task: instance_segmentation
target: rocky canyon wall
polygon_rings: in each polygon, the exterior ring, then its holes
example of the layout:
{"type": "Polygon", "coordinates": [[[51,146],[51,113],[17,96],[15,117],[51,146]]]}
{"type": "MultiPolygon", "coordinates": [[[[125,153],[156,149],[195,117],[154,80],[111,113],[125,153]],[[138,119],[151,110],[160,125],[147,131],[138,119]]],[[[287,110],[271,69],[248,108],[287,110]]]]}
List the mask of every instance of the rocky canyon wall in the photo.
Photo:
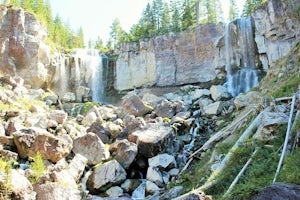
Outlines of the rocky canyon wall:
{"type": "Polygon", "coordinates": [[[215,80],[220,72],[219,68],[223,68],[224,64],[217,62],[218,49],[215,47],[217,42],[223,35],[223,24],[206,24],[192,29],[190,29],[180,33],[171,33],[153,38],[143,40],[137,43],[128,43],[122,44],[118,52],[119,56],[116,65],[116,73],[115,88],[118,90],[125,90],[145,86],[170,86],[197,83],[206,83],[215,80]]]}
{"type": "Polygon", "coordinates": [[[2,5],[0,9],[0,72],[13,75],[18,75],[24,78],[25,82],[35,87],[43,87],[51,81],[53,71],[49,69],[51,67],[50,48],[45,43],[47,36],[47,31],[45,27],[31,14],[21,9],[9,8],[2,5]]]}
{"type": "MultiPolygon", "coordinates": [[[[177,85],[206,83],[224,78],[226,65],[225,30],[226,24],[204,24],[180,33],[173,33],[133,43],[122,44],[118,52],[119,56],[116,65],[115,89],[120,90],[124,90],[133,89],[138,87],[157,86],[173,86],[177,85]]],[[[261,72],[266,71],[280,58],[285,55],[299,40],[299,9],[299,1],[295,0],[270,0],[265,6],[253,12],[252,17],[253,34],[255,38],[254,51],[255,65],[261,72]]],[[[238,37],[239,31],[238,22],[235,22],[230,34],[234,37],[230,40],[237,43],[234,46],[234,52],[238,53],[233,55],[231,60],[236,63],[241,63],[242,59],[240,53],[244,47],[239,45],[238,37]]],[[[237,68],[242,67],[238,64],[237,68]]]]}

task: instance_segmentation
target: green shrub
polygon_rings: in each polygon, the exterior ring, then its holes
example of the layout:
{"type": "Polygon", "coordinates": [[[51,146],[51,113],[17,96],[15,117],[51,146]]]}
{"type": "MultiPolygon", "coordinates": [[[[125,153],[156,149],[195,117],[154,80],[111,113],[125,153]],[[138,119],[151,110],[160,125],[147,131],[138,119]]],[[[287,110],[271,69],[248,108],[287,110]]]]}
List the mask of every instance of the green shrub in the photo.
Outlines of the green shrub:
{"type": "Polygon", "coordinates": [[[278,177],[278,181],[282,182],[298,184],[299,186],[300,182],[300,149],[297,149],[290,155],[285,158],[284,163],[278,177]]]}
{"type": "Polygon", "coordinates": [[[2,200],[11,199],[12,190],[12,186],[11,179],[12,181],[11,172],[12,168],[10,162],[6,161],[1,158],[0,161],[0,175],[1,179],[0,184],[0,199],[2,200]]]}
{"type": "Polygon", "coordinates": [[[33,158],[33,162],[31,164],[30,168],[33,172],[34,173],[30,176],[29,180],[34,184],[38,183],[40,181],[40,177],[45,173],[46,169],[44,163],[44,161],[40,152],[38,152],[33,158]]]}

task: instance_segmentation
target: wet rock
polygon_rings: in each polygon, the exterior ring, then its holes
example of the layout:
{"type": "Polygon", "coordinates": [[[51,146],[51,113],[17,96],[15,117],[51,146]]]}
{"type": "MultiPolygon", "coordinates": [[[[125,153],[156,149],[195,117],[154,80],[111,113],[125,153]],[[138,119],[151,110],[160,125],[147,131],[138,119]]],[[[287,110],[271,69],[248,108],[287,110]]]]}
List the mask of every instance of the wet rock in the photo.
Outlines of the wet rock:
{"type": "Polygon", "coordinates": [[[152,157],[158,154],[158,153],[162,153],[170,151],[172,151],[172,141],[174,136],[174,132],[172,128],[169,126],[165,124],[161,123],[157,123],[153,124],[148,124],[147,126],[140,130],[138,130],[134,132],[128,136],[128,140],[137,144],[138,146],[138,153],[146,157],[152,157]]]}
{"type": "MultiPolygon", "coordinates": [[[[33,187],[29,180],[17,171],[18,170],[13,169],[11,172],[12,195],[13,199],[18,199],[35,200],[36,198],[36,194],[33,190],[33,187]]],[[[0,176],[1,178],[1,174],[0,176]]]]}
{"type": "Polygon", "coordinates": [[[155,167],[150,167],[152,166],[148,167],[147,173],[146,175],[146,179],[152,182],[161,187],[162,187],[164,182],[162,173],[161,173],[159,169],[155,167]]]}
{"type": "Polygon", "coordinates": [[[95,166],[94,170],[90,176],[89,177],[87,182],[87,186],[90,192],[93,194],[106,191],[108,188],[121,184],[126,178],[126,172],[120,164],[115,160],[113,160],[106,162],[106,163],[95,166]]]}
{"type": "Polygon", "coordinates": [[[168,191],[162,195],[160,197],[161,200],[167,200],[172,199],[179,196],[179,195],[183,194],[183,193],[185,190],[183,186],[176,186],[172,188],[168,191]]]}
{"type": "Polygon", "coordinates": [[[123,192],[131,193],[140,185],[142,181],[139,179],[127,179],[123,182],[125,183],[122,183],[121,188],[125,191],[123,192]]]}
{"type": "Polygon", "coordinates": [[[68,114],[65,112],[61,110],[54,110],[49,113],[49,118],[56,121],[58,124],[62,124],[66,121],[68,114]]]}
{"type": "Polygon", "coordinates": [[[73,146],[74,146],[72,150],[75,154],[76,153],[80,154],[88,159],[88,164],[90,165],[94,165],[100,162],[109,158],[110,154],[104,144],[101,140],[96,134],[90,132],[85,135],[77,138],[73,141],[73,146]]]}
{"type": "Polygon", "coordinates": [[[164,153],[165,154],[160,154],[154,157],[148,159],[148,162],[150,167],[156,167],[163,170],[168,169],[175,168],[177,164],[176,165],[175,157],[171,155],[164,153]]]}
{"type": "Polygon", "coordinates": [[[217,101],[228,100],[231,96],[228,92],[226,88],[224,86],[218,85],[215,85],[211,86],[210,90],[212,99],[215,101],[217,101]]]}
{"type": "Polygon", "coordinates": [[[14,139],[14,143],[16,144],[20,158],[24,158],[37,156],[36,155],[37,152],[40,152],[43,158],[50,161],[55,163],[69,154],[73,146],[72,140],[68,135],[60,136],[55,136],[43,129],[33,127],[29,129],[22,129],[18,131],[13,134],[14,139]]]}
{"type": "Polygon", "coordinates": [[[110,152],[113,152],[113,155],[115,155],[115,159],[124,167],[122,168],[128,169],[134,160],[137,154],[138,149],[136,144],[128,141],[129,140],[124,139],[122,140],[117,141],[111,145],[110,146],[110,152]]]}
{"type": "Polygon", "coordinates": [[[153,108],[149,106],[145,105],[145,104],[138,96],[133,94],[134,95],[129,95],[123,98],[121,105],[122,108],[128,113],[135,116],[142,116],[148,113],[153,110],[153,108]]]}
{"type": "Polygon", "coordinates": [[[55,183],[48,183],[44,184],[36,184],[34,187],[34,191],[37,193],[36,198],[37,199],[57,200],[71,200],[69,199],[75,200],[79,200],[84,198],[84,194],[79,190],[75,188],[63,184],[55,183]]]}
{"type": "Polygon", "coordinates": [[[163,100],[159,105],[158,104],[155,110],[156,115],[160,117],[165,118],[163,117],[172,118],[175,114],[175,107],[173,103],[167,100],[163,100]]]}
{"type": "Polygon", "coordinates": [[[293,184],[281,183],[278,183],[280,182],[272,184],[272,185],[265,188],[260,192],[257,199],[260,200],[298,200],[300,197],[300,186],[298,185],[293,184]]]}

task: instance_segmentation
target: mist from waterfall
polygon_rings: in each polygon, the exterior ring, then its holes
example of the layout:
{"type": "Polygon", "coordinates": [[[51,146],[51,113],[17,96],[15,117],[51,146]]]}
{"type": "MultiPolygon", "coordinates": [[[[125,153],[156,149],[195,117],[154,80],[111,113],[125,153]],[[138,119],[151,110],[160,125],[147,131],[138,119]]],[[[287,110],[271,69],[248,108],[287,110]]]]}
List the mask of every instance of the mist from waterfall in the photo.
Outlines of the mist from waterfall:
{"type": "Polygon", "coordinates": [[[234,22],[228,23],[225,28],[225,50],[227,79],[226,86],[230,94],[234,97],[241,93],[246,92],[251,88],[258,84],[258,77],[257,70],[255,64],[255,51],[253,33],[252,26],[251,17],[247,17],[236,20],[237,25],[235,27],[234,22]]]}
{"type": "Polygon", "coordinates": [[[100,51],[95,49],[76,49],[71,52],[72,57],[76,58],[75,59],[75,77],[78,86],[81,85],[87,84],[87,86],[91,89],[90,93],[94,102],[100,102],[104,92],[104,83],[102,75],[103,65],[102,60],[102,56],[100,51]],[[79,79],[76,78],[79,77],[79,79]]]}

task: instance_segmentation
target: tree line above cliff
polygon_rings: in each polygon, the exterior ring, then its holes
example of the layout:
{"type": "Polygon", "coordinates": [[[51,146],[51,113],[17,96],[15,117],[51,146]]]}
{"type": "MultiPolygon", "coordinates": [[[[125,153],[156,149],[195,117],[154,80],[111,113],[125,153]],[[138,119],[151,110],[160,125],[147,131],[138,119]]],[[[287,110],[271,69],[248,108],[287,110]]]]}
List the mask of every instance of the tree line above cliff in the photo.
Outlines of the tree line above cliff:
{"type": "MultiPolygon", "coordinates": [[[[138,22],[132,26],[129,32],[127,32],[122,28],[120,20],[117,18],[112,22],[110,34],[110,38],[105,45],[103,41],[100,37],[95,41],[88,41],[88,48],[96,48],[103,52],[107,52],[117,48],[122,42],[132,42],[137,41],[143,38],[150,38],[170,32],[178,32],[183,31],[198,24],[211,23],[216,23],[224,20],[223,19],[224,15],[222,7],[222,0],[154,0],[146,5],[138,22]]],[[[34,14],[48,29],[48,42],[58,48],[64,49],[81,48],[85,47],[83,31],[81,27],[76,31],[72,30],[70,24],[64,22],[58,14],[53,18],[50,2],[49,0],[3,0],[2,2],[7,5],[12,5],[16,7],[21,7],[25,10],[34,14]]],[[[246,16],[250,14],[252,10],[263,4],[267,0],[246,0],[243,10],[242,15],[246,16]]],[[[239,12],[240,14],[237,4],[237,0],[230,0],[228,17],[229,21],[239,17],[239,12]]]]}

